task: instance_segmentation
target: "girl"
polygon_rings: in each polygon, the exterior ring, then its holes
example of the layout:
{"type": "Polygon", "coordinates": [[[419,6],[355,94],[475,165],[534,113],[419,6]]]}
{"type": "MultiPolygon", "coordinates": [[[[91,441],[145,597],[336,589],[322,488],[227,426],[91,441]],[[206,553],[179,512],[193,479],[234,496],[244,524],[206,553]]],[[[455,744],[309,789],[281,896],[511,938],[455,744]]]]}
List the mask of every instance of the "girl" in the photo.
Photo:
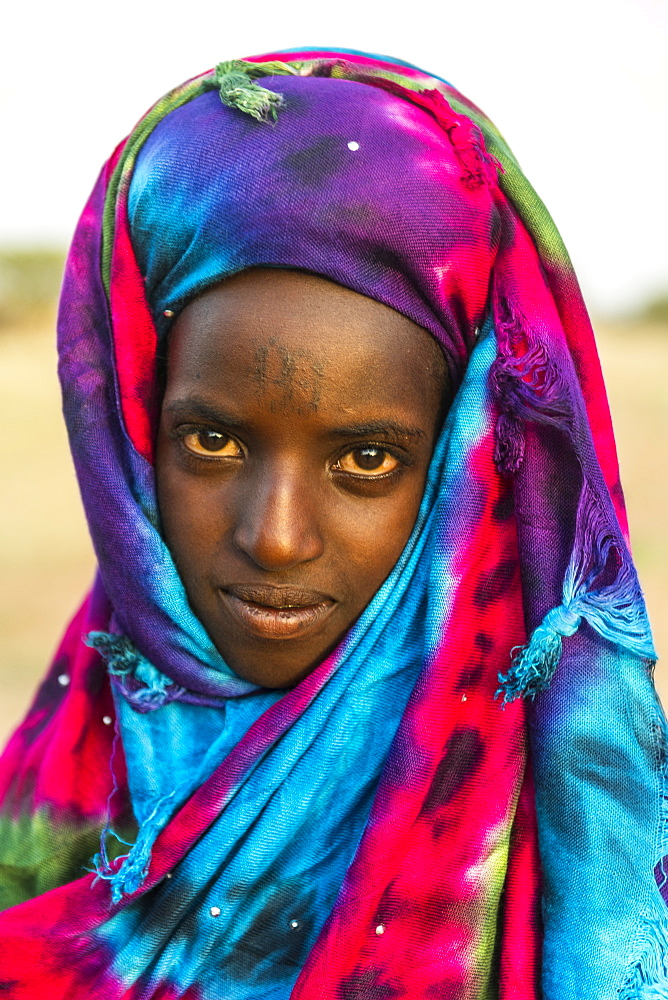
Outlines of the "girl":
{"type": "Polygon", "coordinates": [[[71,625],[33,706],[2,761],[0,985],[8,997],[389,1000],[393,998],[622,998],[663,996],[668,988],[665,903],[664,720],[652,686],[653,646],[629,549],[612,435],[590,326],[566,252],[548,215],[492,124],[454,88],[406,64],[356,54],[306,51],[223,64],[159,100],[110,159],[85,209],[70,253],[59,319],[60,369],[72,449],[99,564],[96,585],[71,625]]]}

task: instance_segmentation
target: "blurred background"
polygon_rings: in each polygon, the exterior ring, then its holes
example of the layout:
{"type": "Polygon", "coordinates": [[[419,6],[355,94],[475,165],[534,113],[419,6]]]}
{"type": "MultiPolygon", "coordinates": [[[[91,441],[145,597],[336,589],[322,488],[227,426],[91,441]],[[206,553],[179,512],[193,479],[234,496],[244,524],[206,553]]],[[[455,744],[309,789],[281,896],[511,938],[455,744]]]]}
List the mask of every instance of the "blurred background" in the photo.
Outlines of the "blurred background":
{"type": "MultiPolygon", "coordinates": [[[[2,16],[3,58],[0,67],[0,123],[5,151],[0,162],[0,427],[0,691],[0,744],[22,716],[67,621],[91,581],[94,563],[62,426],[55,368],[54,317],[64,255],[79,213],[103,161],[150,104],[173,85],[225,59],[296,46],[339,46],[398,56],[451,81],[488,113],[506,136],[525,171],[554,216],[572,256],[593,317],[609,393],[629,511],[633,547],[654,626],[658,652],[668,658],[668,312],[668,199],[665,182],[668,153],[668,7],[663,0],[566,0],[548,6],[527,0],[395,4],[366,0],[340,0],[335,4],[259,0],[238,4],[202,0],[196,5],[123,0],[103,6],[77,0],[6,5],[2,16]]],[[[656,677],[665,705],[668,701],[668,668],[659,664],[656,677]]]]}

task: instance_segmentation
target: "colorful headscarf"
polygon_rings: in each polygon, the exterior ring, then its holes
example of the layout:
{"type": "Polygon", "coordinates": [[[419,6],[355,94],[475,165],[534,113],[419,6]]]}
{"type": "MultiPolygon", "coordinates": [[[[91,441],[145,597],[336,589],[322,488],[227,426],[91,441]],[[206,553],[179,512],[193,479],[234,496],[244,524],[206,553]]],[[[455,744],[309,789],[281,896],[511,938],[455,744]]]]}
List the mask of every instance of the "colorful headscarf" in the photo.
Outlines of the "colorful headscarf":
{"type": "Polygon", "coordinates": [[[553,223],[493,125],[453,87],[403,63],[351,53],[306,51],[226,64],[176,89],[156,104],[106,165],[81,218],[69,257],[59,319],[60,369],[71,445],[99,565],[95,587],[71,625],[26,720],[8,744],[0,772],[0,988],[8,998],[303,1000],[655,998],[668,995],[668,843],[665,815],[665,722],[652,686],[653,645],[628,545],[611,427],[592,332],[569,260],[553,223]],[[200,292],[228,276],[255,265],[309,270],[392,307],[429,331],[442,347],[458,391],[434,451],[417,523],[396,567],[335,652],[288,692],[259,689],[233,674],[194,615],[160,530],[152,462],[159,398],[158,361],[175,315],[200,292]]]}

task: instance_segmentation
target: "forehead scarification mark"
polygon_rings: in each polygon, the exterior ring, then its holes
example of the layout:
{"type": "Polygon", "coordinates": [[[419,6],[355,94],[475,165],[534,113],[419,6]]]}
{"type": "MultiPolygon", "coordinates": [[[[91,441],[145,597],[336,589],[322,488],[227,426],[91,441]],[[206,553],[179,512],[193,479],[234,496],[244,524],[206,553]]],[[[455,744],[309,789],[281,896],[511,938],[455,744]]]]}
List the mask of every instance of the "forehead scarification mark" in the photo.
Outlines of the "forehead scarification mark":
{"type": "Polygon", "coordinates": [[[257,348],[254,357],[253,376],[262,395],[271,394],[270,407],[274,412],[285,412],[292,411],[298,415],[318,411],[322,390],[322,382],[325,372],[325,364],[322,359],[318,359],[305,349],[288,347],[272,337],[268,342],[257,348]]]}

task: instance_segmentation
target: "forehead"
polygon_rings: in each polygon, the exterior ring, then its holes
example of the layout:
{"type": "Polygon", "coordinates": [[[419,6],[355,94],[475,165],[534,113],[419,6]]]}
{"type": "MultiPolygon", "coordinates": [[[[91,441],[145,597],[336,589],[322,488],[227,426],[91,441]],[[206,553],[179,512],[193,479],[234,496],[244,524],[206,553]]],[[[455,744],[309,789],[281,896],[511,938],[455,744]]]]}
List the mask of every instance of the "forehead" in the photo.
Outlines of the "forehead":
{"type": "Polygon", "coordinates": [[[193,301],[178,318],[169,337],[168,394],[213,392],[237,393],[242,387],[258,396],[312,407],[314,402],[341,407],[365,403],[386,405],[391,401],[421,404],[444,361],[439,347],[430,335],[395,310],[315,275],[278,269],[255,269],[226,280],[193,301]]]}

